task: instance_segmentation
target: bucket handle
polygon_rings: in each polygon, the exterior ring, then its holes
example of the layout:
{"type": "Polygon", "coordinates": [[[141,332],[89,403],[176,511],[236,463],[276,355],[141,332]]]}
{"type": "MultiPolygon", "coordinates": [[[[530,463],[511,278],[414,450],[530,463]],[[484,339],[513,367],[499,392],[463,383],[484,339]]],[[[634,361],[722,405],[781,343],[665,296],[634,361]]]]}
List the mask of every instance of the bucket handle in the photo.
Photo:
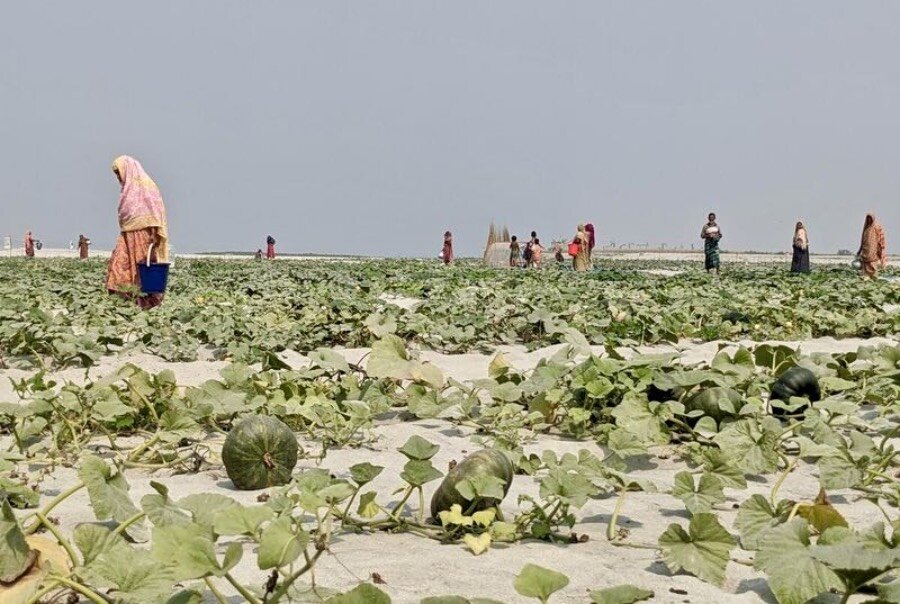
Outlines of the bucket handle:
{"type": "Polygon", "coordinates": [[[147,262],[148,269],[151,265],[151,257],[152,249],[154,245],[155,244],[151,243],[150,244],[148,248],[146,263],[147,262]]]}

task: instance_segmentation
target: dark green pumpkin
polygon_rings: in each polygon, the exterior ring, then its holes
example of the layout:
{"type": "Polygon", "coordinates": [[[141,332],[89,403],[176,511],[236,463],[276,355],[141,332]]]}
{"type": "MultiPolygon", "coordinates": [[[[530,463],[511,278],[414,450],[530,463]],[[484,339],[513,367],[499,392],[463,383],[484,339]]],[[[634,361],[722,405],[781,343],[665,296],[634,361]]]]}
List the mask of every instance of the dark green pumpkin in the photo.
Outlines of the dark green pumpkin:
{"type": "Polygon", "coordinates": [[[226,439],[222,449],[222,457],[227,474],[238,489],[245,490],[256,490],[285,484],[289,482],[298,458],[298,443],[292,430],[280,420],[272,416],[254,415],[243,418],[235,424],[226,439]]]}
{"type": "MultiPolygon", "coordinates": [[[[821,400],[821,389],[817,378],[813,372],[805,367],[793,366],[786,370],[772,385],[770,396],[770,400],[778,400],[786,403],[790,401],[791,397],[806,397],[811,403],[821,400]]],[[[771,407],[774,415],[784,414],[785,410],[775,407],[771,407]]],[[[796,411],[802,411],[802,407],[796,411]]]]}
{"type": "Polygon", "coordinates": [[[665,402],[673,400],[677,401],[684,395],[685,391],[683,387],[675,385],[670,388],[657,386],[655,383],[651,383],[647,390],[647,396],[649,401],[654,402],[665,402]]]}
{"type": "MultiPolygon", "coordinates": [[[[684,403],[686,412],[698,410],[702,411],[704,416],[708,416],[715,420],[717,424],[727,417],[733,416],[721,408],[719,402],[723,399],[727,399],[731,404],[735,410],[739,410],[743,404],[743,398],[740,393],[730,388],[720,387],[710,387],[699,391],[688,398],[684,403]]],[[[699,421],[699,417],[690,418],[690,423],[694,424],[699,421]]]]}
{"type": "Polygon", "coordinates": [[[437,520],[440,512],[449,510],[455,504],[459,504],[465,514],[497,506],[501,501],[489,498],[480,499],[472,508],[473,502],[464,498],[456,489],[456,485],[465,479],[471,479],[481,476],[493,476],[503,481],[503,493],[505,497],[511,484],[514,472],[514,467],[506,455],[495,449],[482,449],[466,457],[448,472],[443,481],[434,494],[431,501],[431,516],[437,520]]]}

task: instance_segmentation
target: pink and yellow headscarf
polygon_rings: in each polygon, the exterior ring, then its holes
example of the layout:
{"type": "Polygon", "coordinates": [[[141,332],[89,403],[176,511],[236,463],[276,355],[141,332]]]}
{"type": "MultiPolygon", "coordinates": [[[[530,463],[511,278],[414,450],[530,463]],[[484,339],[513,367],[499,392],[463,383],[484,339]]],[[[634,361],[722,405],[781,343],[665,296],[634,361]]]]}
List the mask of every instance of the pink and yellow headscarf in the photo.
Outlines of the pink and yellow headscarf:
{"type": "Polygon", "coordinates": [[[161,262],[168,261],[168,238],[165,206],[158,187],[136,159],[123,154],[113,162],[113,169],[121,176],[122,188],[118,208],[118,219],[121,232],[139,231],[148,228],[157,228],[159,243],[157,250],[157,259],[161,262]]]}

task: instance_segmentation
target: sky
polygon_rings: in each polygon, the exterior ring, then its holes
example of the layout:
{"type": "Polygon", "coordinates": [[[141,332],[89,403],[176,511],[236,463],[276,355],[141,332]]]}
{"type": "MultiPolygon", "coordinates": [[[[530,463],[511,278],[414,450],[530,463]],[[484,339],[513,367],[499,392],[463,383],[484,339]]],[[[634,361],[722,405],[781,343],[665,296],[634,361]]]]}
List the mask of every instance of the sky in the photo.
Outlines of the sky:
{"type": "Polygon", "coordinates": [[[817,0],[786,2],[533,0],[449,1],[156,0],[152,2],[5,2],[0,28],[0,232],[19,242],[26,228],[51,247],[61,247],[84,232],[98,249],[111,249],[117,234],[116,208],[119,188],[109,166],[119,153],[137,157],[163,190],[175,252],[257,250],[272,233],[281,252],[436,257],[446,229],[453,231],[457,255],[480,255],[492,220],[523,236],[535,229],[544,241],[573,235],[578,222],[594,222],[601,243],[700,246],[699,231],[710,209],[718,213],[725,249],[773,251],[789,249],[795,221],[807,223],[813,253],[857,248],[865,211],[874,211],[886,228],[889,252],[900,238],[900,2],[817,0]]]}

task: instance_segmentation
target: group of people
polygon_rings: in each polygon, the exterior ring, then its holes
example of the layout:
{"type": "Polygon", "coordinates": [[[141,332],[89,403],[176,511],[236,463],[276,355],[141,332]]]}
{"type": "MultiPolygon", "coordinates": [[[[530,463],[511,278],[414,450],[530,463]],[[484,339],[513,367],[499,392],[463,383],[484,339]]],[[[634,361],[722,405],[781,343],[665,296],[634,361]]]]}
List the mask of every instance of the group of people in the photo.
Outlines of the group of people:
{"type": "MultiPolygon", "coordinates": [[[[275,260],[275,247],[276,241],[272,235],[268,235],[266,241],[267,246],[267,250],[265,254],[265,258],[269,260],[275,260]]],[[[263,260],[263,253],[261,248],[256,251],[256,260],[263,260]]]]}
{"type": "Polygon", "coordinates": [[[526,268],[539,268],[542,266],[543,256],[545,249],[537,235],[536,231],[532,231],[528,242],[523,247],[520,243],[517,236],[512,236],[509,248],[510,252],[509,257],[509,263],[511,267],[526,268]]]}
{"type": "MultiPolygon", "coordinates": [[[[543,257],[546,249],[542,244],[535,231],[532,231],[528,242],[523,247],[516,236],[512,236],[509,248],[509,267],[528,268],[540,268],[543,263],[543,257]]],[[[592,266],[591,256],[596,242],[594,227],[591,223],[586,225],[578,225],[575,237],[569,245],[567,251],[572,260],[572,266],[575,271],[582,272],[590,270],[592,266]]],[[[562,242],[556,242],[554,246],[554,258],[559,265],[564,264],[565,259],[562,242]]]]}
{"type": "MultiPolygon", "coordinates": [[[[112,169],[121,187],[118,205],[119,236],[108,266],[106,285],[108,292],[134,300],[141,308],[152,308],[162,303],[164,293],[142,294],[138,264],[168,263],[169,243],[165,205],[157,185],[135,158],[124,155],[114,160],[112,169]]],[[[872,279],[887,262],[885,230],[872,214],[867,213],[857,257],[862,275],[872,279]]],[[[575,271],[586,272],[592,269],[592,253],[596,244],[594,224],[578,225],[577,231],[567,250],[575,271]]],[[[509,263],[511,267],[540,268],[545,250],[536,232],[532,231],[529,240],[523,247],[514,235],[509,246],[509,263]]],[[[701,231],[701,238],[704,242],[705,269],[709,272],[720,272],[719,245],[723,235],[715,214],[711,212],[701,231]]],[[[805,273],[810,271],[808,233],[803,223],[799,222],[794,226],[792,272],[805,273]]],[[[445,264],[451,264],[454,259],[452,232],[446,230],[440,257],[445,264]]],[[[40,244],[29,230],[24,237],[25,255],[32,258],[40,244]]],[[[87,258],[91,241],[82,234],[78,242],[80,258],[87,258]]],[[[275,240],[270,234],[267,238],[266,258],[275,259],[275,240]]],[[[555,246],[555,259],[561,265],[564,261],[562,245],[558,242],[555,246]]],[[[262,249],[257,251],[257,258],[262,258],[262,249]]]]}
{"type": "MultiPolygon", "coordinates": [[[[879,270],[887,265],[886,239],[884,229],[872,213],[866,214],[860,245],[856,256],[861,275],[867,278],[874,278],[879,270]]],[[[722,231],[717,222],[715,213],[709,213],[707,222],[702,228],[700,237],[704,242],[705,269],[718,274],[720,269],[719,250],[719,242],[723,237],[722,231]]],[[[790,269],[792,273],[807,273],[811,272],[810,263],[809,238],[807,230],[803,222],[798,220],[795,227],[792,243],[792,260],[790,269]]]]}

